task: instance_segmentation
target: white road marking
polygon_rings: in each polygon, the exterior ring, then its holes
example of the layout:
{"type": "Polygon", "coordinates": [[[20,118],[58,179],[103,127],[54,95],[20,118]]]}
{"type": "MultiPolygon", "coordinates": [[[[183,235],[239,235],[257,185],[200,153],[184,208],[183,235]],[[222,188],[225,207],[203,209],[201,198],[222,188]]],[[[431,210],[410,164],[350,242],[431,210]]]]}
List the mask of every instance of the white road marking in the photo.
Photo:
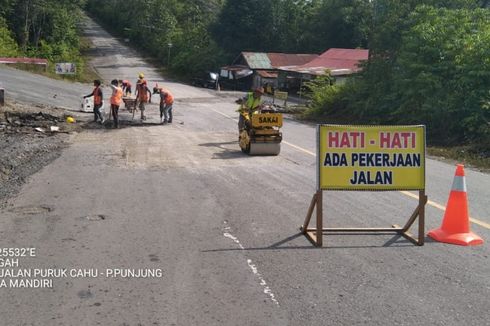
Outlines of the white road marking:
{"type": "MultiPolygon", "coordinates": [[[[247,263],[250,268],[252,271],[255,277],[257,277],[259,281],[259,283],[263,288],[263,292],[269,296],[271,300],[272,301],[277,305],[279,305],[279,303],[275,297],[274,293],[272,291],[265,280],[259,272],[257,267],[253,262],[251,259],[247,259],[247,263]]],[[[241,250],[245,250],[245,249],[237,237],[228,232],[223,233],[224,237],[225,237],[230,239],[238,245],[241,250]]],[[[225,230],[230,230],[230,228],[226,226],[225,230]]]]}
{"type": "Polygon", "coordinates": [[[254,274],[260,281],[260,285],[263,286],[264,290],[264,293],[270,296],[271,300],[277,305],[279,305],[279,303],[275,297],[274,293],[271,290],[264,279],[258,271],[257,267],[254,265],[251,259],[247,259],[248,266],[251,268],[254,274]]]}
{"type": "MultiPolygon", "coordinates": [[[[285,141],[284,140],[281,142],[299,151],[303,152],[312,156],[316,157],[316,153],[310,151],[301,147],[285,141]]],[[[479,219],[470,217],[469,220],[473,223],[488,229],[490,229],[490,224],[484,222],[479,219]]],[[[435,202],[428,200],[427,204],[433,207],[440,209],[440,210],[445,211],[446,207],[442,205],[435,202]]],[[[226,114],[216,110],[212,109],[215,112],[223,116],[236,122],[238,122],[238,120],[226,114]]],[[[418,196],[407,191],[400,191],[400,193],[418,200],[418,196]]]]}
{"type": "Polygon", "coordinates": [[[228,238],[232,240],[238,245],[240,249],[244,250],[245,249],[238,239],[236,237],[229,233],[224,233],[223,235],[227,238],[228,238]]]}

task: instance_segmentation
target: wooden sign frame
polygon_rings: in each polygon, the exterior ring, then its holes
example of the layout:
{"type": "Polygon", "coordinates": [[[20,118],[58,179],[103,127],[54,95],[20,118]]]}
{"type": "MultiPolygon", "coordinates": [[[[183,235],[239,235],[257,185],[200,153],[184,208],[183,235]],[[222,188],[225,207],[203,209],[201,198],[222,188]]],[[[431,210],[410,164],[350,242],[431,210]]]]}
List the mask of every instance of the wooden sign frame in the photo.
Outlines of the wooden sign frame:
{"type": "Polygon", "coordinates": [[[394,225],[390,228],[323,228],[323,190],[318,190],[313,196],[304,223],[300,228],[301,232],[317,247],[323,247],[323,234],[331,232],[354,233],[364,233],[368,232],[381,233],[393,233],[401,235],[416,245],[420,246],[424,246],[425,228],[425,206],[428,200],[428,198],[424,190],[419,191],[419,202],[406,224],[402,227],[394,225]],[[408,232],[410,228],[418,218],[418,238],[414,237],[411,233],[408,232]],[[309,228],[309,226],[315,207],[316,209],[316,228],[309,228]]]}

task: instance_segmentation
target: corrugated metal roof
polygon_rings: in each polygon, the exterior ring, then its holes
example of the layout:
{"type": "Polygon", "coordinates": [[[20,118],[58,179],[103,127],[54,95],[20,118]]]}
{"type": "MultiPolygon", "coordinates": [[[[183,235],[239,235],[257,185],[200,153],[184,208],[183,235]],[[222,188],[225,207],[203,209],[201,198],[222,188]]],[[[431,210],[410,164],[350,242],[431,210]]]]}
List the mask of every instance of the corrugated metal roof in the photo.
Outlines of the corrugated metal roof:
{"type": "Polygon", "coordinates": [[[269,71],[259,70],[258,73],[261,77],[268,78],[276,78],[278,77],[278,73],[276,72],[269,71]]]}
{"type": "Polygon", "coordinates": [[[368,60],[369,50],[365,49],[351,49],[335,48],[331,48],[319,56],[322,57],[337,58],[341,58],[349,60],[368,60]]]}
{"type": "Polygon", "coordinates": [[[324,69],[328,69],[332,70],[339,69],[348,69],[353,71],[357,71],[360,69],[358,66],[361,61],[368,59],[369,54],[369,50],[361,49],[344,49],[332,48],[322,54],[317,58],[301,66],[302,68],[324,67],[324,69]]]}
{"type": "Polygon", "coordinates": [[[344,49],[332,48],[325,52],[320,56],[305,64],[293,66],[285,66],[278,68],[281,70],[313,75],[323,75],[326,70],[330,70],[331,76],[349,75],[360,70],[359,65],[363,60],[367,60],[369,55],[369,50],[361,49],[344,49]]]}
{"type": "Polygon", "coordinates": [[[267,53],[273,67],[276,68],[283,66],[303,65],[313,60],[319,56],[316,54],[296,54],[276,53],[267,53]]]}
{"type": "Polygon", "coordinates": [[[324,67],[312,67],[294,66],[291,66],[287,67],[280,67],[280,70],[294,72],[302,74],[314,75],[317,76],[324,75],[326,70],[328,69],[330,71],[330,75],[333,76],[340,76],[349,75],[354,73],[355,72],[350,69],[329,69],[324,67]]]}
{"type": "Polygon", "coordinates": [[[250,69],[273,69],[271,62],[267,54],[266,53],[256,52],[242,52],[242,54],[250,69]]]}
{"type": "Polygon", "coordinates": [[[234,65],[230,66],[225,66],[221,67],[221,69],[225,69],[231,71],[238,71],[248,69],[248,67],[244,65],[234,65]]]}
{"type": "Polygon", "coordinates": [[[318,57],[318,54],[299,54],[277,53],[248,52],[247,52],[242,52],[243,57],[250,68],[254,70],[261,69],[272,70],[282,66],[302,65],[318,57]]]}

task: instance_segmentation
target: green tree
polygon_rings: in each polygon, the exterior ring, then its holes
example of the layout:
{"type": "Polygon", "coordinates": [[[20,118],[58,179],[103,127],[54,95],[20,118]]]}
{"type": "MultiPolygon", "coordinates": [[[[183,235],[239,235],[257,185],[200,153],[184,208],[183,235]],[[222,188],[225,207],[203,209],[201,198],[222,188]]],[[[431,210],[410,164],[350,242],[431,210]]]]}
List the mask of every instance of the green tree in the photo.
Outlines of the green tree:
{"type": "Polygon", "coordinates": [[[490,9],[478,9],[483,3],[476,1],[456,0],[452,1],[376,0],[372,2],[372,19],[369,24],[368,41],[370,52],[370,58],[359,75],[352,78],[335,93],[329,84],[313,88],[312,113],[340,121],[355,123],[399,124],[418,123],[428,124],[428,143],[445,145],[474,144],[488,153],[490,149],[490,94],[488,88],[490,84],[490,48],[490,9]]]}
{"type": "Polygon", "coordinates": [[[418,8],[410,17],[412,27],[403,33],[403,43],[396,64],[397,68],[393,74],[394,88],[398,103],[392,114],[397,118],[410,122],[424,122],[429,124],[429,131],[437,142],[453,144],[487,139],[487,145],[490,150],[490,113],[484,104],[487,102],[490,80],[490,11],[461,9],[457,10],[440,9],[424,6],[418,8]]]}
{"type": "Polygon", "coordinates": [[[212,28],[213,37],[219,45],[228,53],[232,56],[243,51],[255,51],[266,52],[273,51],[275,42],[274,37],[272,16],[273,8],[273,4],[272,0],[252,0],[248,1],[234,0],[227,0],[217,19],[216,23],[212,28]]]}
{"type": "Polygon", "coordinates": [[[8,28],[6,23],[4,19],[0,17],[0,56],[5,57],[14,57],[18,55],[18,48],[17,44],[14,39],[13,40],[12,34],[8,28]]]}
{"type": "Polygon", "coordinates": [[[313,51],[317,52],[317,48],[310,43],[309,37],[311,33],[306,32],[316,14],[318,1],[302,0],[274,0],[272,3],[272,28],[268,31],[271,35],[272,40],[274,40],[272,51],[276,52],[299,53],[305,53],[313,51]]]}
{"type": "Polygon", "coordinates": [[[304,26],[308,40],[307,48],[314,52],[322,52],[329,48],[355,48],[360,47],[365,48],[367,44],[367,38],[369,23],[372,18],[372,2],[364,0],[325,0],[314,3],[314,13],[311,17],[311,20],[304,26]]]}

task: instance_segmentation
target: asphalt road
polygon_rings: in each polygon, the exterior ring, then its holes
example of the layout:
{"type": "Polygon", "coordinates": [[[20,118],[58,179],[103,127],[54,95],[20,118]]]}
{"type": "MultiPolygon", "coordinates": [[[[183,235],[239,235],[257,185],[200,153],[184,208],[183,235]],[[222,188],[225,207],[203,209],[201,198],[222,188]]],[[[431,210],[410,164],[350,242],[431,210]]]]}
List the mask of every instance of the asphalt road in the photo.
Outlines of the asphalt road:
{"type": "Polygon", "coordinates": [[[5,96],[6,100],[13,100],[33,103],[43,105],[48,105],[76,111],[80,109],[82,96],[91,93],[91,88],[87,85],[79,83],[69,83],[59,80],[55,80],[8,67],[1,64],[0,73],[0,87],[5,88],[5,96]]]}
{"type": "MultiPolygon", "coordinates": [[[[288,119],[283,129],[284,139],[281,155],[274,157],[249,157],[241,154],[237,143],[234,96],[167,82],[133,53],[89,21],[88,30],[98,49],[94,65],[106,81],[118,76],[130,78],[142,70],[154,81],[160,81],[176,95],[175,120],[172,125],[157,125],[157,106],[148,107],[149,119],[145,124],[125,122],[122,129],[96,129],[75,135],[61,157],[32,177],[0,216],[0,247],[36,247],[36,257],[20,259],[21,268],[98,269],[98,277],[52,277],[53,288],[23,289],[0,288],[0,316],[4,325],[445,325],[489,325],[490,265],[488,243],[475,247],[462,247],[427,241],[423,247],[417,247],[398,236],[375,234],[325,236],[323,249],[315,248],[298,232],[315,189],[315,127],[288,119]],[[162,269],[162,277],[142,278],[107,277],[107,270],[119,269],[162,269]]],[[[403,224],[416,206],[416,200],[402,192],[326,192],[324,198],[326,226],[389,226],[394,223],[403,224]]],[[[439,227],[454,174],[454,165],[430,159],[427,163],[427,192],[431,201],[427,208],[427,230],[439,227]]],[[[466,172],[471,215],[478,224],[471,223],[472,230],[485,239],[490,239],[489,223],[490,176],[468,168],[466,172]]],[[[41,85],[49,92],[59,87],[66,93],[74,87],[73,94],[81,91],[78,85],[53,83],[53,89],[42,78],[0,67],[0,77],[20,80],[16,91],[23,100],[40,101],[28,91],[41,85]]],[[[121,117],[129,122],[131,116],[122,110],[121,117]]]]}

